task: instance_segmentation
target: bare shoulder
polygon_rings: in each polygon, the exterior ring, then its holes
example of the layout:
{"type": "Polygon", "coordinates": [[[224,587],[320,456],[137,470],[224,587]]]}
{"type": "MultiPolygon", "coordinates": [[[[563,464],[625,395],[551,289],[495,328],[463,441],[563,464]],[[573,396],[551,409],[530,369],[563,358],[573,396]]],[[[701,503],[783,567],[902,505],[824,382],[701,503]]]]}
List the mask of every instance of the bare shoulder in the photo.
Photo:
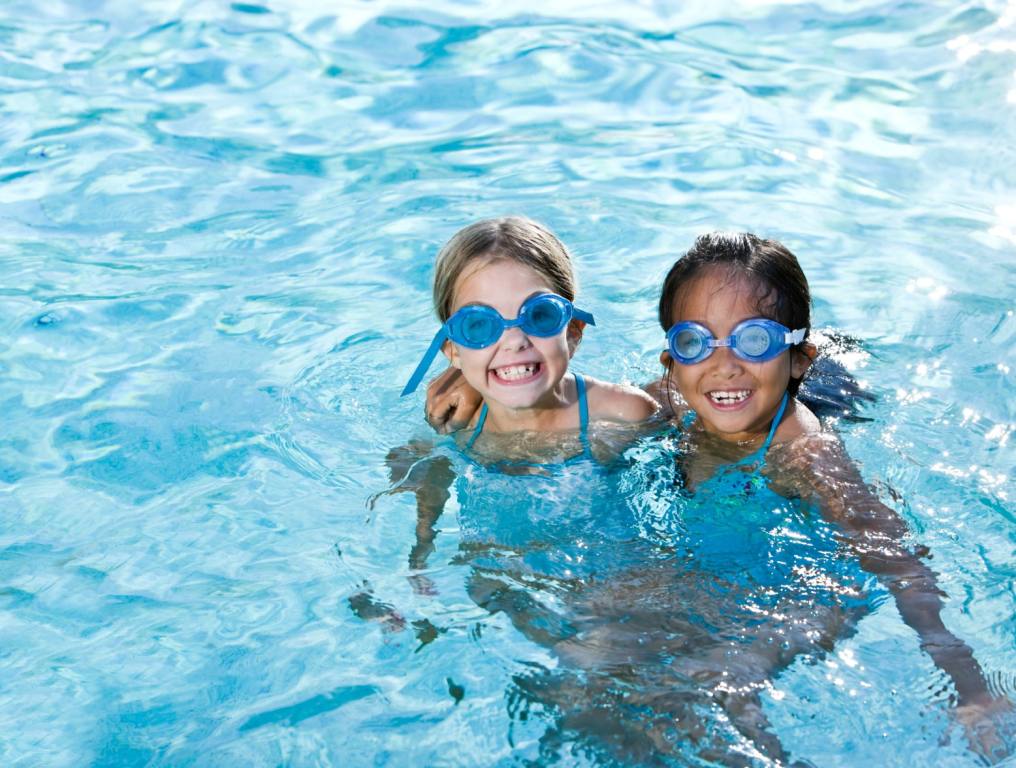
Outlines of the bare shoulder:
{"type": "Polygon", "coordinates": [[[804,498],[813,498],[818,502],[826,518],[855,531],[868,531],[898,539],[906,534],[906,525],[896,512],[882,503],[867,485],[859,468],[847,453],[842,443],[833,432],[820,431],[804,434],[777,447],[773,454],[776,484],[804,498]]]}
{"type": "Polygon", "coordinates": [[[834,433],[820,429],[811,430],[802,429],[795,435],[774,445],[774,463],[786,469],[809,475],[813,473],[839,469],[850,461],[839,439],[834,433]]]}
{"type": "Polygon", "coordinates": [[[802,437],[824,435],[820,421],[810,409],[794,397],[788,404],[788,413],[779,426],[775,436],[775,443],[781,443],[795,441],[802,437]]]}
{"type": "Polygon", "coordinates": [[[825,495],[824,491],[833,489],[841,483],[848,460],[836,435],[830,432],[796,429],[796,436],[775,443],[766,461],[767,471],[774,488],[784,495],[808,498],[825,495]]]}
{"type": "Polygon", "coordinates": [[[664,376],[648,384],[644,385],[643,389],[657,404],[659,408],[659,416],[662,420],[681,416],[687,411],[687,407],[678,390],[671,386],[668,378],[664,376]]]}
{"type": "Polygon", "coordinates": [[[585,376],[590,420],[629,423],[646,421],[658,411],[657,402],[644,391],[633,386],[602,381],[585,376]]]}
{"type": "Polygon", "coordinates": [[[795,400],[793,412],[780,424],[774,444],[774,463],[797,477],[800,482],[807,486],[814,485],[817,479],[834,477],[839,481],[851,470],[856,470],[836,433],[824,429],[816,416],[805,406],[795,400]]]}

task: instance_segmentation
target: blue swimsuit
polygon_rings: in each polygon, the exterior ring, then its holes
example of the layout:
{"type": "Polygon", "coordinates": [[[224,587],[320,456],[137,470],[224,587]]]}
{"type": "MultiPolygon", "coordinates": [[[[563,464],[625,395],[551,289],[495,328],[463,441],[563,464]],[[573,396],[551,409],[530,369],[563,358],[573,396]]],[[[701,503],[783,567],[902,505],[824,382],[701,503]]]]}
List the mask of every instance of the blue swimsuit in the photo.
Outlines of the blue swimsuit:
{"type": "MultiPolygon", "coordinates": [[[[574,374],[577,391],[579,410],[579,435],[583,448],[583,453],[565,460],[571,461],[577,458],[593,459],[593,457],[588,437],[588,407],[584,377],[579,373],[574,374]]],[[[476,426],[465,447],[466,452],[471,450],[476,440],[482,432],[488,412],[487,404],[484,403],[476,426]]],[[[544,464],[524,462],[533,466],[554,466],[550,464],[544,464]]]]}
{"type": "MultiPolygon", "coordinates": [[[[739,460],[724,468],[723,474],[727,474],[730,469],[742,467],[752,467],[756,469],[761,469],[765,462],[765,456],[773,441],[775,435],[786,409],[789,399],[788,393],[784,393],[776,414],[772,422],[766,438],[760,448],[739,460]]],[[[691,427],[697,417],[694,411],[690,411],[685,414],[683,426],[686,431],[691,427]]]]}

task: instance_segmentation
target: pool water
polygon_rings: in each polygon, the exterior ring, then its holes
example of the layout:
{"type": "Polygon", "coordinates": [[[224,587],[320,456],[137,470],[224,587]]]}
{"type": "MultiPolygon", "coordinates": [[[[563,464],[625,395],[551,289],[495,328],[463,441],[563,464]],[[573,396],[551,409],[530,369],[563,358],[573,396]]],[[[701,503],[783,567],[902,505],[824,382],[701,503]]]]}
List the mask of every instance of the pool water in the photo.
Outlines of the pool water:
{"type": "MultiPolygon", "coordinates": [[[[713,592],[702,573],[740,560],[699,561],[678,543],[708,540],[710,512],[770,514],[775,507],[669,493],[652,478],[669,436],[638,445],[615,473],[581,463],[546,476],[520,477],[478,469],[422,424],[422,396],[398,396],[436,327],[428,295],[435,251],[456,229],[478,218],[519,212],[548,223],[576,254],[583,306],[597,315],[574,364],[592,376],[641,383],[657,377],[662,335],[653,318],[660,282],[671,262],[703,231],[745,228],[783,240],[799,257],[813,287],[815,326],[861,340],[840,359],[876,399],[861,405],[863,418],[832,423],[881,499],[903,515],[940,577],[946,625],[971,646],[995,690],[1016,697],[1014,298],[1016,294],[1016,5],[1010,2],[711,3],[431,2],[262,3],[74,1],[40,4],[10,0],[0,10],[0,764],[13,766],[682,764],[767,763],[703,698],[685,664],[695,649],[743,626],[747,597],[713,592]],[[439,457],[452,479],[429,552],[418,548],[416,498],[390,476],[401,450],[439,457]],[[602,657],[568,654],[561,643],[581,632],[604,638],[602,657]]],[[[979,765],[950,716],[950,689],[882,589],[869,580],[832,648],[805,648],[759,687],[767,729],[791,756],[821,766],[979,765]]],[[[819,546],[844,584],[864,576],[819,546]]],[[[805,508],[785,515],[822,541],[805,508]]]]}

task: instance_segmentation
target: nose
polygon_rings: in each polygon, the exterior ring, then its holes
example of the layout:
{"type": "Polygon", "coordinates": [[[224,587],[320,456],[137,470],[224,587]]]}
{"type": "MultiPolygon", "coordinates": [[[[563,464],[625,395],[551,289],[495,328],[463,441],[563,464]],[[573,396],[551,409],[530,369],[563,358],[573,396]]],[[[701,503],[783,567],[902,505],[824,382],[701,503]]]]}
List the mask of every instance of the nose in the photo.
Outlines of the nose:
{"type": "Polygon", "coordinates": [[[717,347],[713,351],[708,360],[712,365],[714,372],[725,378],[732,378],[742,373],[743,369],[743,361],[733,353],[729,347],[717,347]]]}
{"type": "Polygon", "coordinates": [[[500,348],[509,351],[520,351],[526,349],[532,345],[532,343],[527,335],[518,327],[513,327],[505,330],[499,341],[500,348]]]}

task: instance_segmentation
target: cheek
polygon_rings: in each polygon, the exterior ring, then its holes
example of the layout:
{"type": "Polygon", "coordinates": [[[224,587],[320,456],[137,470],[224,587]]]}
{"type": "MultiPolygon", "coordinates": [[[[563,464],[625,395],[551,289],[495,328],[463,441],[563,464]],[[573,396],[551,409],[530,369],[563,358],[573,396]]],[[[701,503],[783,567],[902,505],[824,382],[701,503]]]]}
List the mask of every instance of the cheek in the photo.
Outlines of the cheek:
{"type": "Polygon", "coordinates": [[[479,366],[486,367],[486,362],[487,358],[483,355],[484,350],[476,350],[463,347],[457,347],[455,358],[460,368],[475,368],[479,366]]]}
{"type": "Polygon", "coordinates": [[[568,346],[567,336],[563,333],[558,336],[546,339],[537,337],[532,339],[534,346],[545,360],[550,361],[560,358],[567,362],[571,357],[568,346]]]}
{"type": "Polygon", "coordinates": [[[785,354],[778,359],[764,363],[758,364],[755,376],[761,381],[774,387],[780,390],[785,390],[789,384],[791,373],[791,364],[789,354],[785,354]]]}
{"type": "Polygon", "coordinates": [[[694,372],[695,366],[686,366],[676,363],[672,363],[666,375],[667,380],[670,387],[679,391],[684,392],[690,391],[692,382],[694,378],[694,372]]]}

